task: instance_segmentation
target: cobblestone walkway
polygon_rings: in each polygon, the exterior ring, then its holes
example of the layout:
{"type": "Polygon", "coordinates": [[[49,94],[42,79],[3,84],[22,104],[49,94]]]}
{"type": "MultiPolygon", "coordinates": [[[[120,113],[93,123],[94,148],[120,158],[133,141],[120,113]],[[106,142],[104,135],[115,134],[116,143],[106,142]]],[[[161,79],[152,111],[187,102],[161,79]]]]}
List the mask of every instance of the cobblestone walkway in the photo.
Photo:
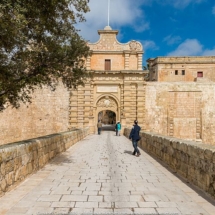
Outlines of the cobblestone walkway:
{"type": "Polygon", "coordinates": [[[116,214],[174,214],[215,215],[215,206],[210,203],[199,195],[155,160],[141,150],[141,157],[136,157],[131,154],[133,149],[130,141],[123,136],[117,137],[113,131],[107,131],[99,135],[93,135],[89,136],[72,147],[66,152],[56,158],[42,169],[27,179],[14,190],[9,192],[0,199],[0,214],[14,215],[33,214],[116,214]]]}

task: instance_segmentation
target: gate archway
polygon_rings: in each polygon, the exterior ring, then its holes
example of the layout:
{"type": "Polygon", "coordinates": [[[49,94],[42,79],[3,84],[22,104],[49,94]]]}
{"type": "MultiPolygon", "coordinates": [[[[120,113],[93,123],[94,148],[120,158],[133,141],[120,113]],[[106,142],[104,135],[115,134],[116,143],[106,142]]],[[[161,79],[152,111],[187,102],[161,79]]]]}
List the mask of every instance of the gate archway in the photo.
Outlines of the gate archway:
{"type": "Polygon", "coordinates": [[[102,124],[103,124],[102,129],[104,131],[113,131],[115,130],[116,118],[116,113],[112,111],[108,110],[104,111],[102,111],[98,113],[98,119],[101,120],[102,124]]]}
{"type": "Polygon", "coordinates": [[[103,110],[105,111],[100,111],[98,114],[98,120],[102,120],[100,121],[105,125],[112,125],[116,123],[116,113],[110,110],[103,110]]]}
{"type": "Polygon", "coordinates": [[[119,103],[115,97],[108,95],[104,95],[97,99],[95,110],[96,108],[95,115],[95,121],[96,119],[95,125],[97,124],[98,120],[102,120],[102,123],[108,125],[106,124],[110,124],[114,125],[119,119],[120,115],[119,110],[120,110],[119,103]]]}

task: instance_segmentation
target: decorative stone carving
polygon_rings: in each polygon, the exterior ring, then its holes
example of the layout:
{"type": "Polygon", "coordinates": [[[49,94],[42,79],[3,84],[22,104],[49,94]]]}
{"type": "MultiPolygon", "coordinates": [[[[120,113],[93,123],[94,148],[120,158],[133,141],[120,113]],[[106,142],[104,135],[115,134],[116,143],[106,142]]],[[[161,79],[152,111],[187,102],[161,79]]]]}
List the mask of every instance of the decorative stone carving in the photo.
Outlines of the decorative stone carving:
{"type": "Polygon", "coordinates": [[[142,51],[142,44],[135,41],[131,41],[130,43],[119,43],[116,37],[118,31],[110,30],[99,31],[100,37],[100,38],[98,42],[94,43],[88,43],[88,47],[89,46],[91,51],[126,51],[130,50],[135,51],[142,51]]]}
{"type": "Polygon", "coordinates": [[[130,50],[133,51],[141,51],[141,44],[136,41],[131,41],[129,44],[130,50]]]}
{"type": "Polygon", "coordinates": [[[108,96],[106,96],[102,98],[97,102],[97,107],[114,108],[117,108],[117,104],[115,100],[108,96]]]}
{"type": "Polygon", "coordinates": [[[104,36],[106,37],[101,40],[100,40],[98,44],[89,44],[91,50],[96,51],[105,51],[109,50],[110,52],[110,50],[114,51],[118,50],[116,51],[123,51],[124,49],[123,45],[122,45],[115,40],[117,39],[113,38],[115,37],[109,38],[106,36],[104,36]]]}

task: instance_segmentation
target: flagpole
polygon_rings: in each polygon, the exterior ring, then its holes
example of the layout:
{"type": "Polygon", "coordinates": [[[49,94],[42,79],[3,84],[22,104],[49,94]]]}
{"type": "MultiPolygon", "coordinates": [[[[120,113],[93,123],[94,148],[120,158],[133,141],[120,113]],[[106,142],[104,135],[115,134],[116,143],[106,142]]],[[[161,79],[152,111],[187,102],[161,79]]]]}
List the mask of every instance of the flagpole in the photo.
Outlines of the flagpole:
{"type": "Polygon", "coordinates": [[[109,25],[109,16],[110,4],[110,0],[108,0],[108,27],[109,25]]]}

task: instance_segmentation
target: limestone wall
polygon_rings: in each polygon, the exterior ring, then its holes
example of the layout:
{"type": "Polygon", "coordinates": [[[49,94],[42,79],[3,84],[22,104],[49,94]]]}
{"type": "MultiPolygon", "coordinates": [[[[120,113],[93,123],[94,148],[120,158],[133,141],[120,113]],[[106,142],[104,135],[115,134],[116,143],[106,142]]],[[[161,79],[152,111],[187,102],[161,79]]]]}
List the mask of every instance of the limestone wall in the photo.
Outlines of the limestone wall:
{"type": "Polygon", "coordinates": [[[85,128],[80,130],[76,129],[68,132],[60,133],[24,141],[11,144],[7,144],[0,147],[0,196],[2,196],[6,191],[10,190],[13,186],[22,181],[29,175],[42,168],[44,165],[58,154],[67,150],[71,146],[88,135],[89,129],[85,128]]]}
{"type": "MultiPolygon", "coordinates": [[[[210,194],[215,198],[215,146],[213,146],[195,142],[182,140],[159,135],[154,133],[145,132],[141,132],[141,140],[138,146],[145,150],[154,157],[158,158],[164,162],[176,172],[180,175],[187,179],[188,181],[202,189],[210,194]]],[[[128,137],[130,133],[130,129],[125,129],[124,134],[128,137]]]]}
{"type": "Polygon", "coordinates": [[[157,70],[158,76],[158,80],[156,81],[167,81],[171,82],[176,81],[196,81],[196,79],[198,76],[197,72],[202,72],[204,80],[208,80],[215,81],[214,73],[215,71],[215,65],[214,63],[212,64],[189,64],[185,65],[181,64],[173,64],[175,65],[167,64],[163,64],[159,65],[159,69],[157,70]],[[177,70],[178,72],[177,71],[178,74],[176,76],[175,71],[177,70]],[[183,75],[182,71],[184,71],[184,75],[183,75]]]}
{"type": "MultiPolygon", "coordinates": [[[[91,57],[91,65],[90,69],[93,70],[105,70],[105,59],[107,59],[111,60],[111,70],[124,70],[125,68],[125,64],[124,66],[125,59],[123,53],[113,54],[115,53],[107,54],[103,54],[99,53],[101,54],[93,54],[91,57]]],[[[137,63],[135,64],[136,66],[137,64],[137,63]]],[[[136,67],[137,70],[137,65],[136,67]]]]}
{"type": "Polygon", "coordinates": [[[207,144],[215,144],[215,111],[214,107],[215,95],[215,84],[211,83],[175,82],[176,83],[160,82],[147,82],[145,90],[145,126],[143,127],[146,131],[155,132],[164,135],[185,139],[202,141],[207,144]]]}
{"type": "Polygon", "coordinates": [[[69,116],[69,92],[60,84],[55,91],[45,88],[36,90],[33,96],[32,103],[30,104],[22,104],[19,109],[9,108],[0,113],[0,145],[12,142],[23,140],[46,135],[54,133],[66,131],[68,130],[69,116]]]}
{"type": "Polygon", "coordinates": [[[116,37],[119,31],[113,30],[109,27],[111,26],[106,26],[104,30],[99,30],[98,32],[100,36],[100,40],[95,43],[88,43],[88,45],[91,51],[91,56],[87,58],[86,67],[87,65],[87,70],[105,70],[105,59],[110,60],[111,60],[111,69],[109,70],[142,70],[142,62],[143,48],[141,43],[133,40],[127,43],[119,43],[116,37]]]}
{"type": "Polygon", "coordinates": [[[187,56],[183,57],[158,57],[154,59],[151,59],[148,61],[150,65],[150,78],[151,82],[153,80],[161,82],[163,81],[167,82],[182,81],[206,81],[204,80],[211,81],[215,81],[215,75],[214,77],[215,67],[215,57],[213,56],[187,56]],[[200,78],[196,78],[200,76],[203,76],[200,78]],[[201,75],[197,73],[199,73],[200,71],[201,75]]]}

